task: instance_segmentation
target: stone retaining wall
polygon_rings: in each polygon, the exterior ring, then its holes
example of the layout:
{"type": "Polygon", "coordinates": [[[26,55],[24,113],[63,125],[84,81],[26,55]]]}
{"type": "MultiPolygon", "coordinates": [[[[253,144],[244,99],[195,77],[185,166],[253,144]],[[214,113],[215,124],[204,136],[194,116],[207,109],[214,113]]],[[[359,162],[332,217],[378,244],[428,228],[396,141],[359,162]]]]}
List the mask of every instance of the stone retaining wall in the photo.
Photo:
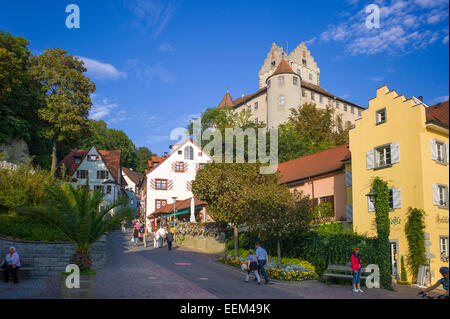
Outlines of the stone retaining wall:
{"type": "Polygon", "coordinates": [[[221,238],[217,239],[212,237],[201,237],[188,235],[184,235],[185,239],[182,244],[182,246],[198,249],[206,253],[225,255],[226,253],[226,246],[224,240],[221,238]]]}
{"type": "MultiPolygon", "coordinates": [[[[19,255],[22,266],[31,266],[33,269],[30,276],[37,277],[42,277],[46,276],[59,275],[69,263],[70,258],[74,251],[72,244],[67,242],[39,242],[3,239],[0,238],[0,257],[2,262],[12,245],[15,247],[19,255]]],[[[94,270],[98,270],[107,265],[107,236],[102,236],[99,241],[92,246],[90,251],[94,270]]]]}

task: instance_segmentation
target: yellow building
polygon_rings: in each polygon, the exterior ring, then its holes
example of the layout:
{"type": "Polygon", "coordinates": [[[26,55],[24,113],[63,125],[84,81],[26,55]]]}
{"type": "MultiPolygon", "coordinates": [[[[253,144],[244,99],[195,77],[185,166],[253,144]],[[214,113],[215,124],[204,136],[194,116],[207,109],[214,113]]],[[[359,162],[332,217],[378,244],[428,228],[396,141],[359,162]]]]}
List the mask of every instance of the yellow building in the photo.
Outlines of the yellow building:
{"type": "MultiPolygon", "coordinates": [[[[426,213],[426,227],[425,231],[427,255],[430,261],[431,281],[435,281],[440,278],[439,267],[448,265],[449,213],[449,198],[448,194],[449,176],[449,101],[428,107],[421,100],[414,97],[408,99],[394,91],[390,91],[386,85],[377,89],[377,96],[369,101],[369,107],[350,132],[352,209],[353,227],[356,232],[372,236],[376,235],[375,211],[372,203],[365,194],[370,192],[372,179],[377,176],[388,182],[390,190],[391,252],[392,273],[397,278],[401,255],[407,257],[408,247],[404,229],[407,219],[408,207],[423,209],[426,213]]],[[[411,280],[410,273],[407,280],[411,280]]]]}

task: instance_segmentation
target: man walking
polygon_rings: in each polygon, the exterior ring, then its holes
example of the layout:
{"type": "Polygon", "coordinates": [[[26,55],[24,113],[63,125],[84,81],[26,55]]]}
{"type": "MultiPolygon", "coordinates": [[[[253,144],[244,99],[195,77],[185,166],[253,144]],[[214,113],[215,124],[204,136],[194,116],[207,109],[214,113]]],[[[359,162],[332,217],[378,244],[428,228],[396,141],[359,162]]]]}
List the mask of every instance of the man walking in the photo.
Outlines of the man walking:
{"type": "Polygon", "coordinates": [[[267,284],[269,283],[269,279],[265,271],[265,267],[268,263],[268,255],[265,249],[261,247],[261,246],[258,242],[256,245],[256,253],[255,251],[258,260],[258,264],[262,274],[265,280],[265,284],[267,284]]]}
{"type": "Polygon", "coordinates": [[[172,249],[172,243],[174,239],[174,235],[172,229],[167,233],[166,238],[168,246],[168,250],[171,251],[172,249]]]}

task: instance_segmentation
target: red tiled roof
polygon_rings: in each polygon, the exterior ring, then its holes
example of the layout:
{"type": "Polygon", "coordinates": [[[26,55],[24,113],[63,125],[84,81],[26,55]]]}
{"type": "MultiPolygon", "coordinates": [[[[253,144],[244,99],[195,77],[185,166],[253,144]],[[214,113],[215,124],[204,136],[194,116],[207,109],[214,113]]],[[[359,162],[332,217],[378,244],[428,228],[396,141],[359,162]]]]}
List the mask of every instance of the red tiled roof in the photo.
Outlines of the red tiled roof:
{"type": "MultiPolygon", "coordinates": [[[[176,200],[176,204],[175,207],[177,212],[180,211],[190,208],[191,204],[191,198],[187,198],[189,199],[181,200],[176,200]]],[[[172,204],[168,204],[153,212],[149,215],[160,213],[167,214],[173,213],[174,210],[173,203],[172,204]]],[[[198,200],[197,198],[194,198],[194,205],[197,206],[206,206],[207,204],[206,202],[198,200]]]]}
{"type": "Polygon", "coordinates": [[[138,185],[144,177],[144,175],[143,175],[125,167],[123,167],[122,170],[124,174],[128,176],[134,184],[138,185]]]}
{"type": "MultiPolygon", "coordinates": [[[[56,173],[60,178],[61,174],[60,169],[63,163],[66,168],[66,176],[71,176],[75,173],[77,169],[88,153],[89,150],[83,150],[73,149],[57,166],[56,173]],[[80,158],[80,163],[75,163],[75,158],[80,158]]],[[[112,151],[104,150],[98,150],[99,153],[102,159],[115,180],[118,181],[119,169],[121,165],[121,150],[110,150],[112,151]]]]}
{"type": "Polygon", "coordinates": [[[445,101],[447,102],[442,102],[426,108],[426,115],[427,121],[437,122],[442,124],[448,128],[449,126],[449,101],[445,101]]]}
{"type": "Polygon", "coordinates": [[[288,62],[284,59],[282,59],[272,75],[271,76],[277,75],[279,74],[292,73],[297,74],[295,73],[294,73],[288,62]]]}
{"type": "Polygon", "coordinates": [[[233,106],[233,102],[231,97],[228,91],[227,92],[226,94],[220,103],[218,107],[219,108],[225,107],[229,107],[233,106]]]}
{"type": "Polygon", "coordinates": [[[287,183],[332,172],[344,168],[343,160],[348,158],[350,155],[349,144],[344,144],[333,148],[285,162],[278,165],[278,169],[280,173],[280,183],[287,183]]]}

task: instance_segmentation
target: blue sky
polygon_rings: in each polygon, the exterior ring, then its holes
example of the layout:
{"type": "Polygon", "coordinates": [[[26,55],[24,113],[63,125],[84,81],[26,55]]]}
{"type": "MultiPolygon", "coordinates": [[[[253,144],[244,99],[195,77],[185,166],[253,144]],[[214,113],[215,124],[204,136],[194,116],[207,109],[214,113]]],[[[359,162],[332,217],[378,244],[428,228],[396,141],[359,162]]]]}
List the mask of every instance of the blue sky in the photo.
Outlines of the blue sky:
{"type": "Polygon", "coordinates": [[[208,107],[217,106],[228,88],[233,98],[252,93],[258,89],[258,72],[273,42],[283,46],[289,45],[289,52],[302,42],[306,42],[321,70],[321,86],[334,94],[365,107],[369,99],[375,96],[376,88],[384,84],[409,97],[423,95],[425,103],[432,104],[449,99],[449,35],[448,0],[426,0],[394,1],[380,0],[364,1],[352,0],[330,1],[286,1],[248,0],[244,1],[150,0],[106,1],[56,0],[51,1],[3,1],[0,12],[0,29],[28,38],[33,54],[40,54],[45,48],[59,47],[76,56],[82,57],[88,68],[88,74],[98,87],[93,99],[92,118],[105,120],[110,127],[124,130],[137,146],[146,146],[159,155],[168,150],[170,132],[177,127],[185,127],[191,117],[197,116],[208,107]],[[366,29],[364,22],[366,18],[365,7],[371,3],[377,4],[381,9],[380,29],[366,29]],[[72,2],[80,7],[80,29],[68,29],[65,24],[66,16],[65,7],[72,2]]]}

